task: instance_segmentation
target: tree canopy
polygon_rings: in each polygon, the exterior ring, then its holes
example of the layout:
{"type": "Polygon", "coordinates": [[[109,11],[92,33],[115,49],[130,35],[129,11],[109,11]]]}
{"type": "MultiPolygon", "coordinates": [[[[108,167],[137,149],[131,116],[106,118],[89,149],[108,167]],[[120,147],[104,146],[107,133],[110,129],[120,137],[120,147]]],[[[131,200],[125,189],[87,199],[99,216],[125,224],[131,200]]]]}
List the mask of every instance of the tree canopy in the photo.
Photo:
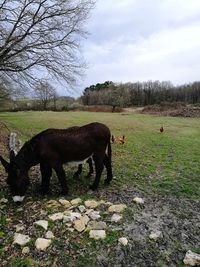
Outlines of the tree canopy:
{"type": "Polygon", "coordinates": [[[88,17],[90,11],[94,5],[94,1],[90,0],[2,0],[0,4],[0,76],[5,75],[12,80],[19,82],[32,83],[43,73],[45,75],[49,74],[55,78],[64,80],[68,84],[73,84],[81,73],[84,63],[79,54],[79,47],[81,38],[86,36],[86,32],[83,27],[85,22],[88,17]]]}

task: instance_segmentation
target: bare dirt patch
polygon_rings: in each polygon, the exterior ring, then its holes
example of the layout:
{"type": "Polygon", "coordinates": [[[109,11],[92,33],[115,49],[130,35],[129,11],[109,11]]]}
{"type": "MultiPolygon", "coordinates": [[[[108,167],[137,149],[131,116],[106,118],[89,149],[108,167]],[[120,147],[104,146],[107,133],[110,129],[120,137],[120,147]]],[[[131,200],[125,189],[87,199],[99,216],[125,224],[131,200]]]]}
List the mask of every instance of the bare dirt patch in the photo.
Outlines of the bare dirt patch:
{"type": "Polygon", "coordinates": [[[145,114],[157,115],[162,116],[183,117],[200,117],[200,107],[187,106],[183,104],[177,103],[164,103],[166,104],[156,105],[149,105],[144,107],[141,112],[145,114]]]}

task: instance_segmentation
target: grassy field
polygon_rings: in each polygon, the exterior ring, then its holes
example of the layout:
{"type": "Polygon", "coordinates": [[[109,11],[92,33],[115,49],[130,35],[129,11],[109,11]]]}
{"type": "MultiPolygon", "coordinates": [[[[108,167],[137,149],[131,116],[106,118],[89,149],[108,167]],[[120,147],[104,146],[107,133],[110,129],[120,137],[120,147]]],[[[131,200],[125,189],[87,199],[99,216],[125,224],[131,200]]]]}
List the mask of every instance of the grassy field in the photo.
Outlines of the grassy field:
{"type": "Polygon", "coordinates": [[[118,138],[125,134],[126,140],[125,145],[120,145],[118,141],[112,145],[113,155],[113,165],[114,179],[112,184],[118,187],[124,187],[131,186],[149,192],[158,192],[164,194],[169,194],[189,198],[200,199],[200,126],[199,119],[185,118],[161,117],[131,113],[114,113],[64,112],[18,112],[16,113],[0,113],[0,121],[4,122],[10,129],[18,133],[18,137],[24,141],[28,140],[33,135],[46,128],[63,128],[76,125],[82,125],[91,122],[98,121],[104,123],[110,127],[112,133],[118,138]],[[158,131],[163,124],[164,131],[162,134],[158,131]]]}

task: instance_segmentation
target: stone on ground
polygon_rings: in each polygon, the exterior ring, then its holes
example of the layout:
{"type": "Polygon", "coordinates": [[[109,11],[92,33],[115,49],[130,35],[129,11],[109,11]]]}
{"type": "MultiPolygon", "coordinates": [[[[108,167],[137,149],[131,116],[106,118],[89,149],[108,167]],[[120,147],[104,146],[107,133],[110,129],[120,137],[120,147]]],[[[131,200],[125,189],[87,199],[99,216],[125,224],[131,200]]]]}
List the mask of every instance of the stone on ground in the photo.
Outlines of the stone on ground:
{"type": "Polygon", "coordinates": [[[87,208],[94,209],[99,206],[99,202],[98,202],[94,200],[86,200],[84,203],[87,208]]]}
{"type": "Polygon", "coordinates": [[[49,200],[47,203],[47,207],[50,208],[55,208],[60,207],[60,203],[59,203],[55,200],[49,200]]]}
{"type": "Polygon", "coordinates": [[[53,221],[62,220],[64,216],[64,214],[60,212],[58,213],[54,213],[56,214],[49,215],[49,219],[53,221]]]}
{"type": "Polygon", "coordinates": [[[59,199],[59,201],[65,208],[69,208],[71,205],[70,201],[63,199],[59,199]]]}
{"type": "Polygon", "coordinates": [[[23,247],[22,252],[22,254],[29,254],[30,250],[30,248],[26,246],[27,247],[23,247]]]}
{"type": "Polygon", "coordinates": [[[118,239],[118,242],[123,245],[126,246],[128,243],[128,239],[126,237],[122,237],[118,239]]]}
{"type": "Polygon", "coordinates": [[[144,199],[137,197],[136,197],[132,200],[135,202],[139,204],[144,204],[144,199]]]}
{"type": "Polygon", "coordinates": [[[39,220],[33,223],[37,225],[38,225],[45,229],[46,231],[48,227],[48,221],[44,220],[39,220]]]}
{"type": "Polygon", "coordinates": [[[108,209],[109,212],[116,212],[120,213],[121,212],[128,207],[124,204],[117,204],[115,205],[111,205],[108,209]]]}
{"type": "Polygon", "coordinates": [[[183,261],[184,263],[184,264],[192,266],[200,266],[200,254],[195,253],[189,250],[189,252],[188,250],[183,261]]]}
{"type": "Polygon", "coordinates": [[[81,206],[78,206],[79,211],[82,213],[83,213],[86,209],[84,205],[79,205],[81,206]]]}
{"type": "Polygon", "coordinates": [[[161,235],[161,231],[160,231],[156,230],[158,231],[152,232],[151,233],[149,236],[149,238],[156,241],[161,235]]]}
{"type": "Polygon", "coordinates": [[[98,221],[90,221],[88,224],[87,229],[88,231],[93,230],[105,230],[107,227],[106,223],[102,221],[96,222],[98,221]]]}
{"type": "Polygon", "coordinates": [[[74,206],[80,205],[79,204],[83,201],[79,198],[78,198],[71,200],[71,204],[74,206]]]}
{"type": "Polygon", "coordinates": [[[106,237],[106,233],[105,230],[90,230],[89,235],[89,237],[95,239],[95,240],[104,239],[106,237]]]}
{"type": "Polygon", "coordinates": [[[117,214],[113,214],[111,218],[111,222],[116,222],[120,221],[123,217],[121,215],[117,214]]]}
{"type": "Polygon", "coordinates": [[[79,232],[81,232],[85,230],[85,221],[81,218],[82,219],[75,220],[74,223],[74,229],[78,231],[79,232]]]}
{"type": "Polygon", "coordinates": [[[30,237],[27,235],[22,234],[18,233],[15,233],[14,236],[14,242],[12,243],[17,244],[22,246],[26,244],[30,241],[30,237]]]}
{"type": "Polygon", "coordinates": [[[89,210],[90,211],[85,213],[93,220],[96,220],[100,218],[101,216],[100,217],[100,212],[99,211],[89,210]]]}
{"type": "Polygon", "coordinates": [[[52,231],[47,231],[47,233],[45,235],[46,238],[49,239],[53,239],[55,237],[52,231]]]}
{"type": "Polygon", "coordinates": [[[39,250],[43,250],[43,251],[47,249],[51,244],[52,241],[49,239],[41,238],[37,238],[36,242],[35,243],[35,247],[39,250]]]}

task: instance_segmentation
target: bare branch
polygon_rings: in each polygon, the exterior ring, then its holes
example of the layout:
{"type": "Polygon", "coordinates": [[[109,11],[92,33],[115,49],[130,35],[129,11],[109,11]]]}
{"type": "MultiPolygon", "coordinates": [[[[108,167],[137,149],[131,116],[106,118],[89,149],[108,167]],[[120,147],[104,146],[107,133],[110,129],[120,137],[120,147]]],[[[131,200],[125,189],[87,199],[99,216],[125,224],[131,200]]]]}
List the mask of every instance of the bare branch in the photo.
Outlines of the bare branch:
{"type": "Polygon", "coordinates": [[[85,65],[80,58],[79,53],[80,37],[85,37],[86,33],[83,28],[84,23],[88,17],[90,11],[94,5],[94,0],[38,0],[4,0],[0,6],[0,71],[4,73],[12,78],[17,76],[22,79],[26,80],[26,77],[36,79],[38,66],[43,73],[48,73],[53,77],[64,80],[69,84],[74,83],[81,73],[82,69],[85,65]]]}

